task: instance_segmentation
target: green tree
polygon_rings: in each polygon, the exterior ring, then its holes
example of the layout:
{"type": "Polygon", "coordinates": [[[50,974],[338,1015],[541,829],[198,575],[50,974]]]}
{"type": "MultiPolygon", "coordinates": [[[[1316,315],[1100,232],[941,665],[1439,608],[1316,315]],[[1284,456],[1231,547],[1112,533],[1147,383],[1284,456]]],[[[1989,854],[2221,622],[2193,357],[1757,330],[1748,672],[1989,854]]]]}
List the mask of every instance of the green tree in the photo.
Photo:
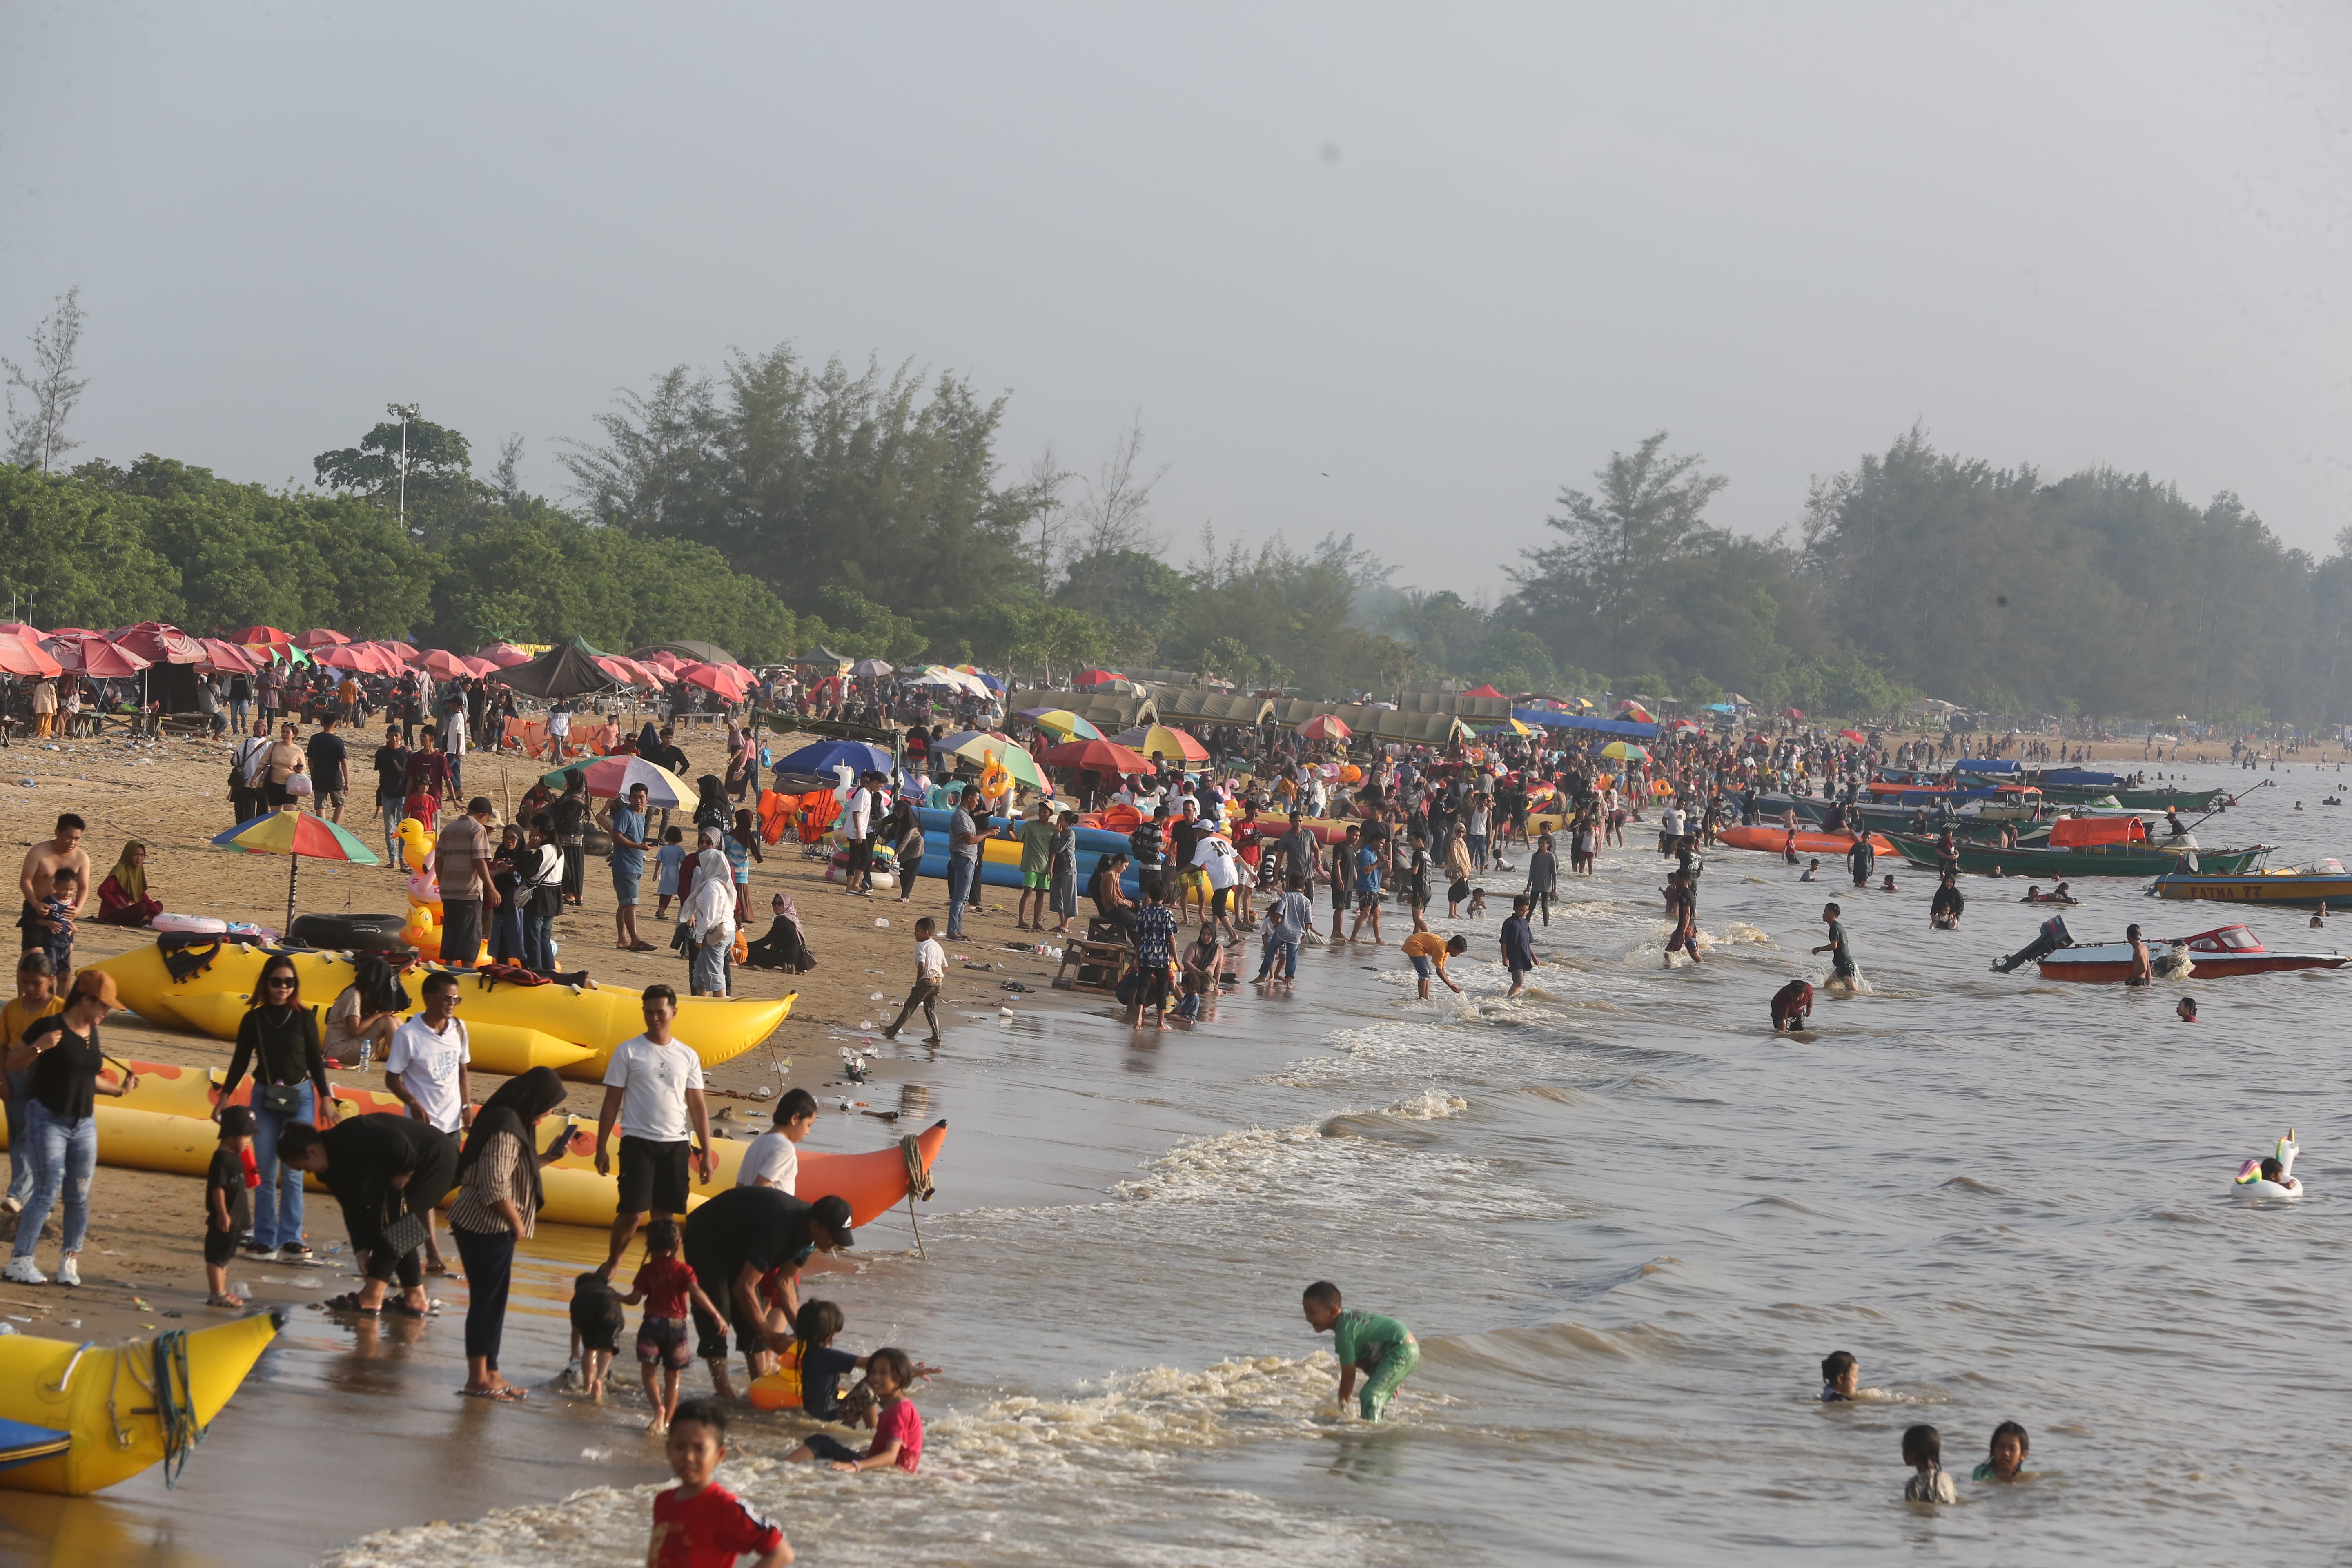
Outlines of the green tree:
{"type": "Polygon", "coordinates": [[[1555,644],[1612,669],[1630,668],[1639,654],[1631,634],[1664,601],[1663,568],[1699,550],[1719,533],[1704,520],[1705,509],[1728,479],[1704,472],[1704,458],[1696,454],[1666,455],[1667,434],[1662,429],[1646,438],[1631,453],[1612,453],[1593,493],[1563,488],[1558,501],[1563,510],[1545,520],[1561,537],[1559,542],[1522,552],[1528,566],[1511,571],[1521,597],[1538,617],[1552,622],[1555,644]]]}
{"type": "Polygon", "coordinates": [[[23,467],[0,464],[0,584],[18,617],[41,625],[110,627],[149,618],[178,618],[178,573],[151,545],[131,506],[97,487],[61,476],[44,476],[23,467]]]}

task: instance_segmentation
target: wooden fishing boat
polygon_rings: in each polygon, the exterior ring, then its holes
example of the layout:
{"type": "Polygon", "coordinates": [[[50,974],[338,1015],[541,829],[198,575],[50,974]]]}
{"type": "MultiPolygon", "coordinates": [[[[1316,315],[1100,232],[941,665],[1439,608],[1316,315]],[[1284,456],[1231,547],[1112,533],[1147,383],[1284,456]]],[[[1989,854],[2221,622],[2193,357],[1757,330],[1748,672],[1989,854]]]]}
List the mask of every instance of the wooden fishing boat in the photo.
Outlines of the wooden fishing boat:
{"type": "MultiPolygon", "coordinates": [[[[1962,841],[1955,845],[1961,871],[1982,876],[1995,873],[2044,880],[2095,877],[2161,877],[2194,867],[2202,871],[2229,874],[2243,873],[2256,865],[2271,847],[2260,845],[2240,850],[2158,845],[2147,841],[2145,826],[2137,816],[2065,818],[2053,824],[2047,847],[2007,847],[1962,841]]],[[[1941,863],[1937,839],[1916,835],[1889,834],[1897,851],[1913,863],[1933,868],[1941,863]]]]}
{"type": "MultiPolygon", "coordinates": [[[[2165,899],[2214,900],[2294,907],[2352,907],[2352,875],[2332,858],[2302,868],[2229,873],[2207,866],[2195,872],[2181,870],[2158,876],[2147,891],[2165,899]]],[[[2209,859],[2200,854],[2200,863],[2209,859]]]]}
{"type": "MultiPolygon", "coordinates": [[[[2176,946],[2188,950],[2196,980],[2318,968],[2340,969],[2352,961],[2341,952],[2272,952],[2242,924],[2213,929],[2189,937],[2147,942],[2151,952],[2176,946]]],[[[2132,952],[2128,942],[2063,947],[2039,959],[2040,973],[2046,979],[2098,984],[2120,983],[2129,975],[2132,952]]]]}

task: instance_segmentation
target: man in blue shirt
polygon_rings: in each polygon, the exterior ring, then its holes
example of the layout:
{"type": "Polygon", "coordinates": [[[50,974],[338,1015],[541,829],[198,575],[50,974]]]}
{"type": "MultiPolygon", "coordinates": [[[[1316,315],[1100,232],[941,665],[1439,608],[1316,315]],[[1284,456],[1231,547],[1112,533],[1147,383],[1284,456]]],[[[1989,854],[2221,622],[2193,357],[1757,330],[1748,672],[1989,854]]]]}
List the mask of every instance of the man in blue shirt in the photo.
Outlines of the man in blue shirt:
{"type": "Polygon", "coordinates": [[[637,909],[646,850],[656,847],[648,835],[648,789],[644,784],[630,786],[626,806],[614,802],[602,814],[602,823],[612,835],[611,869],[616,896],[616,945],[620,950],[636,952],[651,951],[655,945],[643,940],[637,929],[637,909]]]}

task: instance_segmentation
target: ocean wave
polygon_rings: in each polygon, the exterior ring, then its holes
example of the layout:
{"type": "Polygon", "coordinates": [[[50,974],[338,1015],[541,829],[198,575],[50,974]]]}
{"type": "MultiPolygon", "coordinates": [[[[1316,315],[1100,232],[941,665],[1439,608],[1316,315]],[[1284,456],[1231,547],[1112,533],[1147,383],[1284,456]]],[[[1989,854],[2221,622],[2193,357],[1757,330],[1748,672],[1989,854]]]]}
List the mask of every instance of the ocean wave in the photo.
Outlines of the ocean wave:
{"type": "MultiPolygon", "coordinates": [[[[1425,1531],[1380,1519],[1270,1502],[1246,1491],[1185,1481],[1173,1467],[1207,1452],[1274,1438],[1315,1439],[1354,1426],[1336,1403],[1338,1364],[1328,1350],[1301,1357],[1239,1357],[1197,1370],[1160,1367],[1098,1379],[1065,1396],[1003,1395],[968,1411],[950,1408],[927,1419],[921,1472],[843,1477],[821,1466],[782,1462],[805,1428],[746,1416],[730,1432],[737,1451],[718,1479],[757,1510],[780,1521],[797,1548],[830,1563],[1032,1563],[1048,1540],[1055,1561],[1160,1564],[1264,1562],[1269,1554],[1307,1564],[1408,1562],[1425,1547],[1425,1531]],[[1168,1540],[1161,1527],[1171,1516],[1185,1519],[1186,1530],[1168,1540]]],[[[457,1563],[509,1568],[602,1568],[641,1563],[656,1485],[583,1489],[559,1500],[500,1510],[470,1522],[442,1522],[371,1534],[327,1555],[321,1568],[407,1568],[457,1563]]],[[[1418,1411],[1443,1403],[1409,1389],[1391,1409],[1391,1422],[1411,1427],[1418,1411]]]]}

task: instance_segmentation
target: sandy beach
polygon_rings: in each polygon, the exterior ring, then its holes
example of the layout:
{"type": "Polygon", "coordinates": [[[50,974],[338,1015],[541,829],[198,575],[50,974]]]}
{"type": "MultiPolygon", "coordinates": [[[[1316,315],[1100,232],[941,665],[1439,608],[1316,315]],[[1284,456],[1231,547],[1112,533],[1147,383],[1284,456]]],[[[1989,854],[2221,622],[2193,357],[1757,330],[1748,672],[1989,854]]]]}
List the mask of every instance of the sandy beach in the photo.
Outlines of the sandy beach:
{"type": "MultiPolygon", "coordinates": [[[[95,875],[102,877],[125,839],[148,843],[151,888],[168,909],[278,927],[285,921],[287,860],[216,849],[206,840],[232,826],[223,782],[230,749],[225,742],[20,742],[0,753],[0,836],[21,850],[47,837],[58,813],[82,815],[95,875]]],[[[841,1083],[840,1046],[887,1025],[908,988],[916,914],[944,915],[944,884],[919,882],[915,903],[845,896],[789,837],[752,869],[753,936],[765,932],[771,892],[793,894],[819,966],[801,976],[739,968],[737,994],[769,997],[798,993],[792,1014],[772,1041],[711,1071],[714,1130],[746,1137],[767,1128],[767,1104],[747,1096],[755,1088],[807,1087],[828,1107],[843,1097],[890,1112],[901,1108],[887,1075],[864,1088],[841,1083]],[[788,1058],[791,1071],[780,1080],[772,1064],[788,1058]]],[[[100,1166],[95,1181],[83,1287],[77,1292],[0,1284],[0,1304],[20,1332],[107,1341],[150,1334],[176,1316],[184,1327],[205,1318],[201,1256],[202,1184],[196,1179],[100,1166]]],[[[654,923],[649,892],[639,919],[656,952],[629,953],[614,947],[613,888],[603,861],[591,859],[583,907],[557,919],[560,967],[587,970],[600,986],[632,990],[660,981],[685,989],[685,963],[667,949],[667,922],[654,923]]],[[[1057,961],[1023,949],[1009,904],[993,889],[950,964],[949,1006],[1045,1005],[1057,961]],[[1010,979],[1028,988],[1018,997],[1001,988],[1010,979]]],[[[299,913],[382,912],[404,909],[404,869],[305,861],[300,870],[299,913]]],[[[232,1043],[153,1025],[126,1011],[104,1026],[106,1048],[121,1059],[226,1068],[232,1043]]],[[[530,760],[475,752],[466,763],[468,793],[517,800],[544,768],[530,760]]],[[[83,921],[75,956],[85,963],[152,942],[153,934],[83,921]]],[[[679,734],[699,774],[723,761],[723,730],[694,725],[679,734]]],[[[306,1218],[310,1243],[322,1253],[343,1240],[331,1201],[314,1194],[306,1218]]],[[[250,1278],[257,1304],[290,1306],[314,1298],[310,1290],[269,1285],[250,1278]]],[[[346,809],[344,826],[380,851],[381,828],[362,803],[346,809]]],[[[867,1135],[843,1147],[874,1148],[898,1136],[896,1124],[856,1114],[867,1135]]],[[[566,1108],[593,1121],[602,1097],[596,1085],[573,1083],[566,1108]]],[[[331,1082],[383,1090],[380,1064],[363,1082],[355,1069],[330,1072],[331,1082]]],[[[478,1102],[504,1079],[477,1072],[478,1102]]],[[[917,1110],[901,1118],[912,1131],[929,1121],[917,1110]]],[[[232,1270],[233,1278],[287,1272],[275,1268],[232,1270]]],[[[13,1235],[14,1216],[0,1215],[0,1234],[13,1235]]]]}

